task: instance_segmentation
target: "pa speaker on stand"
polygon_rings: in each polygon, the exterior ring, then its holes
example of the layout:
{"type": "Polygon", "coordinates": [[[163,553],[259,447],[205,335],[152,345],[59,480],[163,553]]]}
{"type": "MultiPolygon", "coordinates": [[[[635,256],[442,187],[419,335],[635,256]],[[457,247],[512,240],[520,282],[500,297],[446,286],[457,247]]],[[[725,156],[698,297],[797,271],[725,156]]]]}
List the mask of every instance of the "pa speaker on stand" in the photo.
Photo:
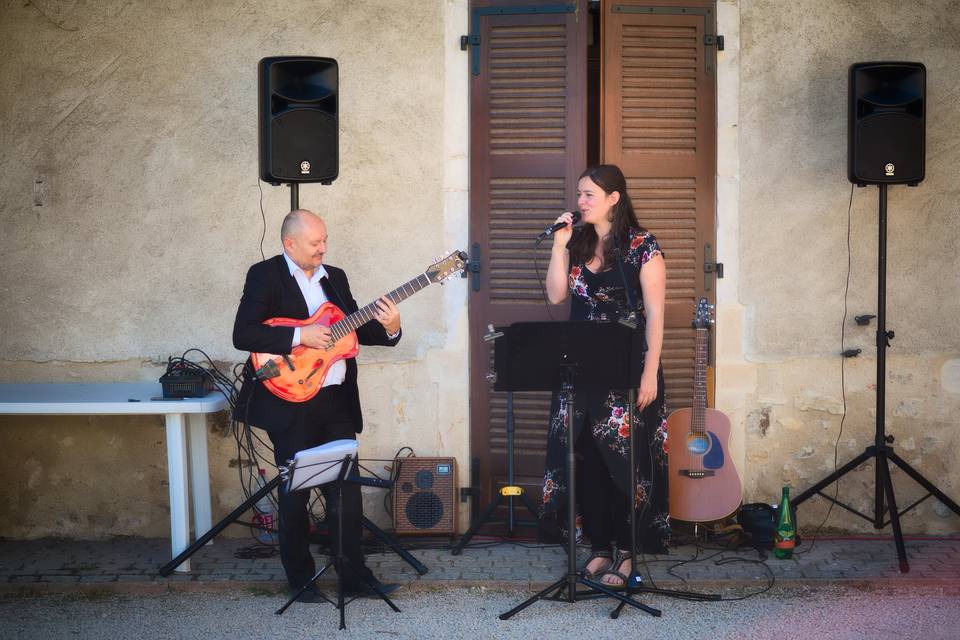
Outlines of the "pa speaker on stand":
{"type": "Polygon", "coordinates": [[[910,572],[900,520],[901,516],[929,497],[934,497],[959,516],[960,506],[893,451],[894,436],[886,434],[885,410],[886,352],[895,333],[886,329],[886,282],[887,206],[888,186],[892,184],[918,185],[924,178],[926,69],[923,64],[906,62],[867,62],[853,64],[849,70],[849,137],[848,176],[850,181],[860,186],[878,185],[878,266],[876,402],[874,442],[859,455],[798,495],[794,501],[795,507],[817,494],[869,522],[878,530],[891,525],[901,573],[910,572]],[[824,488],[870,461],[874,462],[874,485],[873,514],[865,514],[823,492],[824,488]],[[926,495],[901,510],[897,504],[890,462],[927,491],[926,495]]]}
{"type": "Polygon", "coordinates": [[[338,63],[332,58],[297,56],[281,56],[261,58],[258,67],[259,101],[258,106],[259,152],[259,171],[261,180],[276,185],[289,182],[291,189],[291,209],[299,208],[299,184],[313,182],[329,184],[338,177],[339,163],[338,126],[338,63]]]}

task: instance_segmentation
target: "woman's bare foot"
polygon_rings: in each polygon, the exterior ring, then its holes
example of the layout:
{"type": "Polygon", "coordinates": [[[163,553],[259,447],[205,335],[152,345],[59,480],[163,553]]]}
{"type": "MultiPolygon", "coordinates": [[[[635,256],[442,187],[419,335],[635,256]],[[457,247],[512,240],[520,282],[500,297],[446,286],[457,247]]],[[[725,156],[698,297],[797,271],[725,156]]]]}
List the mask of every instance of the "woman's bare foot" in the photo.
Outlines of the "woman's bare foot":
{"type": "Polygon", "coordinates": [[[595,552],[585,566],[583,572],[584,576],[589,579],[596,579],[602,574],[610,569],[612,565],[612,560],[609,552],[605,555],[599,555],[595,552]]]}
{"type": "Polygon", "coordinates": [[[630,555],[625,553],[618,553],[616,557],[617,566],[613,567],[611,561],[611,568],[604,573],[601,578],[601,582],[606,585],[613,587],[624,587],[632,569],[632,564],[630,555]]]}

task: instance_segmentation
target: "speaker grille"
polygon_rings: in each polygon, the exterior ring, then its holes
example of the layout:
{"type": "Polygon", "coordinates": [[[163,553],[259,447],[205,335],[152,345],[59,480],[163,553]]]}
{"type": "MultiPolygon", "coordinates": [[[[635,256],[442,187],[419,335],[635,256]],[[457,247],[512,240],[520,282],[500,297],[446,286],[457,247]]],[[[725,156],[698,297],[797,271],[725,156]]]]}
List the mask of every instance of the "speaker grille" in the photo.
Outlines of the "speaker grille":
{"type": "Polygon", "coordinates": [[[851,182],[862,184],[917,184],[925,178],[925,96],[926,75],[924,64],[907,62],[870,62],[853,64],[849,69],[848,106],[848,177],[851,182]]]}
{"type": "Polygon", "coordinates": [[[456,531],[456,463],[454,458],[429,458],[410,457],[395,460],[397,474],[394,487],[393,502],[394,529],[397,534],[414,535],[454,535],[456,531]]]}
{"type": "Polygon", "coordinates": [[[270,174],[276,179],[283,181],[314,181],[333,178],[337,176],[337,123],[335,118],[323,112],[305,109],[294,109],[276,116],[270,124],[272,141],[270,174]]]}

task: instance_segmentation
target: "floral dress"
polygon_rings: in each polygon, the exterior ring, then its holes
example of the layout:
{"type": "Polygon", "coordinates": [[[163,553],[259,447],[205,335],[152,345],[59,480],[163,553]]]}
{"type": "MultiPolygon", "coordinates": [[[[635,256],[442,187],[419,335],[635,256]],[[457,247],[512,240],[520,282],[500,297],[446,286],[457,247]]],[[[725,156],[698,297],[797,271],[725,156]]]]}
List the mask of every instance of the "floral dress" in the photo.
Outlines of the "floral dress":
{"type": "MultiPolygon", "coordinates": [[[[646,409],[634,412],[637,476],[633,484],[637,514],[637,537],[639,549],[646,553],[664,553],[670,534],[667,486],[667,441],[662,367],[658,372],[658,396],[646,409]]],[[[663,254],[652,233],[633,229],[630,235],[629,248],[623,256],[623,275],[617,266],[600,273],[592,273],[583,262],[571,265],[568,279],[571,296],[570,320],[616,320],[629,314],[631,301],[642,331],[644,314],[639,279],[640,270],[652,257],[663,254]],[[630,283],[631,291],[628,299],[623,284],[630,283]]],[[[630,495],[629,440],[630,427],[627,423],[627,390],[612,389],[605,392],[576,392],[574,399],[575,414],[573,422],[575,443],[584,428],[588,428],[615,483],[626,495],[630,495]]],[[[558,392],[553,394],[547,444],[546,466],[542,496],[541,515],[546,534],[566,535],[567,476],[566,461],[567,448],[565,427],[566,403],[561,403],[558,392]]],[[[581,528],[578,509],[578,537],[581,528]]]]}

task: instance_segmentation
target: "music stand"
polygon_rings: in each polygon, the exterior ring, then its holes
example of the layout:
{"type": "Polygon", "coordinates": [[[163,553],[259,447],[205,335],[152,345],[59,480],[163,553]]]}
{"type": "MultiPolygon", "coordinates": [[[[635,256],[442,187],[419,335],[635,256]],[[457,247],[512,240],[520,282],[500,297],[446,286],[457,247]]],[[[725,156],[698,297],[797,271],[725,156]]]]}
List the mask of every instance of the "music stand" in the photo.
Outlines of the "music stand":
{"type": "MultiPolygon", "coordinates": [[[[516,526],[536,527],[539,531],[540,523],[536,509],[523,488],[515,483],[514,467],[514,438],[515,432],[513,391],[508,391],[506,401],[507,460],[508,466],[507,484],[501,487],[479,517],[470,527],[451,551],[452,555],[459,555],[476,533],[487,523],[503,523],[507,525],[508,536],[513,538],[516,526]],[[532,517],[532,520],[515,519],[515,499],[519,499],[532,517]],[[503,518],[492,517],[495,512],[503,503],[506,498],[507,504],[507,515],[503,518]]],[[[496,330],[491,325],[488,333],[483,336],[484,340],[489,342],[500,337],[504,334],[496,330]]]]}
{"type": "MultiPolygon", "coordinates": [[[[566,424],[568,479],[568,512],[567,573],[546,588],[499,617],[504,621],[540,599],[559,599],[565,591],[567,603],[602,595],[617,599],[621,605],[628,605],[659,617],[662,612],[632,598],[635,577],[636,533],[636,511],[631,503],[631,572],[624,591],[619,592],[602,583],[588,579],[576,571],[575,480],[575,447],[573,429],[574,391],[603,391],[611,389],[630,389],[628,404],[628,424],[633,425],[634,390],[640,382],[645,348],[643,332],[620,323],[571,322],[521,322],[499,329],[504,335],[496,340],[494,359],[496,378],[494,386],[495,391],[560,391],[561,401],[566,407],[566,424]],[[589,590],[577,592],[577,584],[583,584],[589,590]]],[[[635,430],[631,427],[630,450],[631,485],[635,475],[633,436],[635,430]]]]}
{"type": "Polygon", "coordinates": [[[343,485],[347,482],[355,482],[358,478],[350,476],[352,469],[356,464],[357,441],[346,439],[336,441],[298,452],[289,468],[287,491],[292,492],[330,484],[336,488],[338,499],[338,507],[336,512],[337,544],[328,562],[320,569],[275,613],[279,616],[322,575],[333,566],[338,576],[336,582],[337,596],[336,603],[318,590],[320,596],[339,610],[340,614],[339,630],[345,629],[345,606],[356,598],[345,601],[343,582],[345,572],[349,571],[359,578],[396,612],[401,611],[378,585],[363,572],[357,570],[343,552],[343,485]]]}

